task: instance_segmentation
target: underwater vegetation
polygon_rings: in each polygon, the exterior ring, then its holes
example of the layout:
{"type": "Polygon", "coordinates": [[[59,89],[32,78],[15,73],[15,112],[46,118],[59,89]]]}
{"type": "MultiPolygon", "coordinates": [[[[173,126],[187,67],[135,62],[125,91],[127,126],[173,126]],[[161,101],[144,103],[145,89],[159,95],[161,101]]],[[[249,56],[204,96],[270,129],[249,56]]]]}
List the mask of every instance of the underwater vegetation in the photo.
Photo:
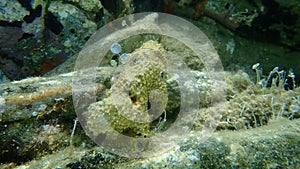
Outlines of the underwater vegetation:
{"type": "MultiPolygon", "coordinates": [[[[162,77],[161,74],[166,68],[166,59],[163,54],[163,47],[154,41],[149,41],[134,52],[130,56],[120,68],[119,66],[120,71],[112,82],[111,90],[107,92],[106,96],[99,102],[90,106],[88,111],[83,114],[87,122],[87,128],[93,133],[94,137],[102,133],[107,133],[106,129],[102,127],[99,129],[99,121],[103,118],[107,119],[111,127],[120,133],[133,137],[139,136],[146,137],[150,134],[150,122],[159,117],[156,113],[161,114],[166,106],[167,102],[167,94],[166,77],[162,77]],[[158,105],[160,106],[153,107],[151,112],[148,111],[149,104],[154,105],[158,105]],[[160,98],[160,101],[156,100],[153,98],[160,98]],[[129,74],[132,75],[133,79],[130,78],[129,74]]],[[[120,53],[121,51],[119,44],[113,44],[112,48],[112,52],[116,53],[120,53]],[[117,51],[113,48],[117,46],[117,51]]]]}
{"type": "MultiPolygon", "coordinates": [[[[26,0],[0,0],[0,159],[0,168],[161,168],[300,168],[300,125],[300,90],[299,86],[300,62],[299,55],[300,43],[299,2],[279,0],[230,1],[196,0],[155,0],[151,1],[135,0],[26,0]],[[136,36],[121,42],[112,43],[106,59],[96,70],[96,86],[92,89],[97,95],[97,102],[91,105],[83,114],[89,122],[79,125],[74,108],[72,85],[74,65],[77,55],[89,38],[99,28],[122,16],[145,11],[157,11],[170,13],[187,19],[203,30],[217,50],[225,69],[226,91],[224,104],[211,104],[211,82],[203,64],[187,47],[172,39],[152,35],[136,36]],[[171,78],[163,71],[165,64],[164,51],[170,51],[180,56],[197,80],[201,102],[190,134],[173,149],[161,155],[147,159],[133,159],[122,157],[105,151],[94,143],[87,135],[93,135],[101,139],[108,128],[98,128],[97,121],[103,117],[108,119],[110,125],[119,133],[135,138],[147,138],[166,131],[176,120],[180,106],[180,93],[176,79],[171,78]],[[205,141],[199,140],[200,132],[209,120],[218,122],[213,125],[214,130],[210,138],[205,141]],[[132,112],[137,114],[143,112],[142,116],[121,115],[115,110],[128,104],[133,107],[132,112]],[[133,72],[136,77],[129,80],[124,77],[133,72]],[[112,100],[122,96],[127,100],[119,100],[117,105],[112,100]],[[150,105],[160,105],[154,110],[150,105]],[[91,128],[91,132],[86,132],[86,126],[91,128]],[[129,91],[129,95],[124,95],[123,90],[129,91]],[[134,117],[145,123],[135,122],[134,117]],[[153,99],[160,97],[160,101],[153,99]]],[[[119,25],[110,25],[108,32],[117,30],[119,25]]]]}
{"type": "MultiPolygon", "coordinates": [[[[171,13],[191,20],[196,23],[204,23],[213,27],[219,24],[230,30],[239,36],[263,42],[286,46],[288,49],[299,50],[299,22],[297,22],[299,17],[299,7],[296,1],[270,0],[271,1],[261,0],[240,2],[233,0],[216,2],[209,0],[155,0],[150,2],[138,0],[115,0],[111,1],[103,0],[91,0],[87,1],[67,0],[62,1],[30,0],[26,1],[14,0],[11,1],[1,0],[0,3],[1,12],[0,17],[0,52],[1,58],[0,62],[1,70],[8,79],[12,80],[16,79],[18,80],[26,77],[42,75],[50,71],[78,52],[91,35],[99,28],[117,18],[133,13],[151,11],[157,11],[171,13]]],[[[285,55],[292,55],[291,58],[296,56],[291,50],[282,53],[285,55]]],[[[295,72],[300,72],[299,69],[294,66],[295,72]]],[[[275,54],[267,52],[271,57],[275,54]]],[[[256,62],[261,62],[257,57],[256,62]]],[[[222,32],[226,34],[231,34],[228,32],[222,32]]]]}
{"type": "MultiPolygon", "coordinates": [[[[180,148],[173,151],[166,157],[172,159],[173,167],[187,165],[191,167],[204,166],[208,165],[219,166],[224,163],[228,166],[248,166],[248,162],[254,160],[253,166],[260,165],[261,161],[247,157],[248,153],[255,154],[254,149],[247,146],[257,147],[261,156],[266,156],[270,153],[278,153],[293,150],[294,154],[281,157],[278,162],[278,156],[269,158],[264,165],[270,165],[275,162],[275,166],[287,163],[282,159],[288,158],[290,165],[297,165],[296,157],[298,152],[296,148],[298,137],[297,122],[299,118],[300,94],[298,85],[292,90],[287,90],[276,82],[276,76],[269,76],[273,71],[266,75],[263,73],[259,74],[260,81],[250,79],[248,74],[242,71],[226,73],[227,88],[226,101],[225,105],[216,105],[206,108],[210,104],[209,89],[209,82],[204,72],[194,71],[202,90],[207,92],[199,92],[202,99],[202,108],[196,118],[192,130],[195,136],[203,127],[203,121],[209,119],[211,114],[219,113],[220,117],[219,122],[215,124],[218,132],[207,141],[200,144],[196,137],[190,136],[180,144],[180,148]],[[293,127],[295,134],[287,128],[281,129],[276,128],[277,122],[288,124],[283,126],[293,127]],[[277,152],[269,152],[264,146],[273,147],[277,152]],[[266,82],[271,77],[272,81],[270,86],[265,85],[261,81],[266,82]],[[239,131],[240,136],[230,133],[230,129],[239,131]],[[241,161],[236,159],[235,152],[240,154],[241,161]],[[213,160],[215,156],[220,156],[219,160],[213,160]],[[226,156],[231,159],[221,161],[226,156]],[[261,129],[264,125],[269,129],[261,129]],[[271,135],[276,135],[276,140],[271,135]],[[212,150],[211,147],[218,147],[212,150]],[[254,138],[249,138],[252,134],[254,138]]],[[[86,152],[81,157],[70,155],[71,161],[59,163],[69,167],[100,166],[118,166],[122,167],[147,165],[152,166],[170,165],[164,158],[160,160],[153,158],[147,163],[120,157],[106,152],[94,146],[90,139],[86,138],[83,130],[78,125],[71,138],[71,131],[74,127],[72,121],[76,118],[71,97],[71,81],[72,73],[45,78],[31,78],[15,82],[9,86],[5,84],[1,85],[2,96],[1,103],[1,122],[2,126],[1,145],[1,150],[7,150],[1,152],[2,162],[12,166],[21,164],[42,156],[57,156],[58,159],[63,158],[58,152],[74,154],[74,151],[86,152]],[[13,156],[18,161],[11,161],[13,156]],[[20,138],[17,133],[23,133],[20,138]],[[14,150],[18,147],[18,152],[14,150]]],[[[177,108],[178,104],[174,96],[168,97],[168,101],[172,106],[168,105],[167,113],[162,115],[165,121],[164,123],[157,122],[153,123],[137,124],[121,117],[113,111],[115,106],[110,102],[112,89],[120,90],[127,80],[121,78],[111,84],[106,82],[111,80],[111,75],[114,68],[107,63],[107,67],[99,67],[97,74],[97,80],[98,86],[96,91],[99,95],[99,101],[89,107],[89,111],[85,112],[86,118],[97,119],[97,116],[103,116],[111,120],[112,126],[121,133],[136,137],[148,137],[166,128],[176,118],[169,107],[177,108]],[[122,121],[122,126],[118,121],[122,121]]],[[[131,105],[135,105],[139,109],[148,109],[148,98],[139,97],[149,95],[145,89],[150,84],[156,84],[160,91],[167,90],[169,95],[177,90],[172,81],[168,80],[152,78],[150,71],[160,77],[160,71],[155,71],[147,59],[136,62],[135,66],[142,66],[145,71],[121,69],[137,73],[136,79],[129,84],[132,88],[131,95],[127,97],[131,105]],[[138,90],[136,86],[140,80],[146,84],[138,90]],[[149,67],[143,67],[147,61],[149,67]],[[150,79],[144,82],[143,78],[150,79]]],[[[147,48],[162,49],[162,45],[154,41],[150,41],[145,43],[128,57],[121,66],[126,67],[142,53],[147,55],[147,48]]],[[[92,120],[86,125],[90,125],[94,134],[105,132],[105,128],[99,129],[92,120]]],[[[150,118],[147,113],[141,117],[150,118]]],[[[52,161],[51,165],[56,166],[57,162],[52,161]]],[[[172,42],[167,39],[163,44],[172,42]]],[[[127,74],[121,71],[118,76],[122,77],[122,73],[127,74]]],[[[150,51],[149,58],[153,56],[150,51]]],[[[43,165],[36,163],[31,165],[43,165]]],[[[162,93],[157,93],[163,97],[162,93]]]]}

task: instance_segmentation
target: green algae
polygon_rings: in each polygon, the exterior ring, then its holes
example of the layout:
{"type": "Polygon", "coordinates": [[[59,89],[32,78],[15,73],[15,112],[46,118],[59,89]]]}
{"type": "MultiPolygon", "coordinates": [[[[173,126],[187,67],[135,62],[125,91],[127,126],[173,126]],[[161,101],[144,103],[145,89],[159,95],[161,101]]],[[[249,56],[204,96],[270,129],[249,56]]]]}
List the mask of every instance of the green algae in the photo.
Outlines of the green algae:
{"type": "Polygon", "coordinates": [[[150,131],[150,124],[152,120],[157,118],[164,111],[167,102],[166,77],[162,76],[163,73],[166,67],[166,59],[162,52],[163,50],[162,46],[154,41],[148,41],[140,48],[131,53],[129,58],[125,62],[124,64],[119,67],[115,76],[113,76],[112,85],[111,89],[103,100],[91,105],[88,112],[83,114],[87,118],[88,128],[96,135],[107,132],[104,128],[99,128],[98,122],[102,116],[105,117],[112,128],[123,134],[135,137],[139,136],[146,137],[150,131]],[[152,110],[149,106],[148,100],[150,100],[150,104],[152,104],[152,110]],[[157,102],[154,98],[160,98],[160,101],[157,102]],[[153,101],[151,101],[151,97],[153,97],[153,101]]]}

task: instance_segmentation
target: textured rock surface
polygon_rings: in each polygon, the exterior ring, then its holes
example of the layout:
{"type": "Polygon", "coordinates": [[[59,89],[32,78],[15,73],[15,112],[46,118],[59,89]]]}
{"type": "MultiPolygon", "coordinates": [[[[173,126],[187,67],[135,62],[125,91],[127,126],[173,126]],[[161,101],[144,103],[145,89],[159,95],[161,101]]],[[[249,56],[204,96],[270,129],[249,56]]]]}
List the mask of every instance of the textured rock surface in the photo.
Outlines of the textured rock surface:
{"type": "MultiPolygon", "coordinates": [[[[2,151],[1,160],[10,161],[12,157],[20,162],[29,162],[21,167],[63,167],[67,166],[71,168],[85,167],[113,167],[118,168],[139,167],[155,167],[166,166],[170,168],[195,167],[205,168],[214,167],[218,168],[245,167],[253,167],[262,166],[266,168],[286,167],[299,168],[299,159],[300,155],[299,148],[300,133],[299,128],[299,111],[295,112],[292,120],[286,120],[293,115],[291,105],[299,106],[300,102],[299,88],[293,91],[284,91],[275,87],[271,89],[264,89],[254,88],[244,75],[239,74],[228,74],[228,96],[233,97],[227,102],[228,106],[222,109],[215,107],[207,110],[208,114],[218,110],[222,116],[219,126],[219,130],[204,142],[197,137],[201,135],[198,131],[202,126],[196,126],[207,117],[197,117],[200,122],[196,122],[194,131],[173,150],[156,157],[141,160],[122,158],[105,152],[100,148],[95,148],[90,138],[84,138],[84,132],[77,127],[73,142],[80,146],[74,149],[70,147],[63,149],[69,145],[70,134],[75,116],[72,103],[70,99],[71,89],[68,85],[71,81],[71,74],[62,75],[58,77],[42,78],[33,78],[21,81],[1,85],[2,98],[0,99],[1,117],[1,149],[6,151],[2,151]],[[239,120],[255,121],[252,115],[272,111],[270,91],[275,92],[274,111],[267,123],[245,127],[248,125],[239,120]],[[242,101],[249,101],[249,107],[244,107],[245,113],[241,115],[243,104],[237,104],[242,101]],[[278,115],[284,103],[287,105],[284,110],[283,117],[278,115]],[[44,156],[39,160],[29,161],[38,156],[44,156]],[[267,100],[266,105],[261,99],[267,100]],[[250,105],[255,100],[259,101],[250,105]],[[225,129],[236,129],[234,131],[225,129]],[[15,147],[19,147],[17,152],[15,147]],[[68,160],[65,159],[68,154],[68,160]]],[[[111,79],[112,68],[101,68],[98,73],[99,91],[105,90],[104,86],[100,85],[111,79]]],[[[15,167],[21,163],[12,163],[1,166],[11,166],[15,167]]]]}
{"type": "Polygon", "coordinates": [[[145,159],[129,159],[116,156],[105,152],[100,147],[95,147],[90,149],[79,147],[69,147],[59,152],[52,155],[48,155],[39,160],[34,160],[24,165],[19,166],[18,168],[56,168],[60,167],[77,168],[132,168],[136,169],[143,168],[191,168],[250,168],[300,168],[300,163],[299,159],[300,155],[300,151],[299,147],[300,141],[299,119],[292,121],[284,119],[274,120],[267,126],[255,129],[247,130],[241,130],[237,132],[229,131],[223,131],[213,134],[211,138],[204,142],[198,140],[196,136],[200,133],[195,132],[180,143],[174,150],[156,157],[145,159]]]}
{"type": "Polygon", "coordinates": [[[55,1],[50,3],[48,9],[53,15],[57,17],[59,22],[62,24],[63,28],[61,35],[65,37],[65,39],[62,39],[62,44],[66,47],[79,48],[80,45],[84,44],[86,38],[87,39],[92,34],[96,31],[97,27],[96,23],[90,20],[86,15],[84,11],[77,7],[71,4],[68,4],[57,1],[55,1]]]}
{"type": "Polygon", "coordinates": [[[20,3],[16,0],[7,1],[5,0],[1,0],[0,3],[1,12],[0,13],[0,20],[5,21],[11,22],[18,21],[22,21],[24,16],[29,15],[29,11],[26,10],[26,8],[22,7],[20,3]]]}
{"type": "MultiPolygon", "coordinates": [[[[0,103],[0,146],[2,167],[13,168],[21,164],[20,168],[92,168],[152,168],[166,167],[171,168],[300,168],[299,137],[300,98],[299,89],[287,91],[275,86],[271,88],[262,88],[251,82],[247,74],[243,71],[236,73],[227,73],[227,101],[224,106],[215,105],[211,108],[201,110],[201,116],[197,117],[191,136],[181,142],[176,149],[151,159],[126,159],[110,154],[95,146],[89,138],[84,137],[84,131],[77,126],[73,140],[75,147],[68,147],[70,143],[70,134],[73,127],[73,121],[76,117],[73,106],[70,74],[45,78],[30,78],[23,81],[8,83],[0,85],[1,92],[0,103]],[[209,139],[205,142],[198,141],[198,131],[203,127],[203,123],[208,117],[210,113],[217,113],[221,115],[220,120],[216,127],[218,131],[209,139]]],[[[17,1],[0,0],[0,17],[6,27],[1,30],[1,45],[6,47],[18,43],[12,50],[1,50],[1,69],[13,79],[19,79],[23,75],[37,75],[36,72],[47,72],[60,63],[67,57],[77,52],[86,40],[97,28],[116,16],[130,13],[134,10],[131,5],[131,0],[118,1],[126,4],[118,6],[112,2],[107,5],[116,12],[111,15],[100,5],[100,1],[94,0],[83,1],[79,0],[47,1],[51,4],[46,5],[45,0],[17,1]],[[27,37],[17,43],[24,31],[34,37],[27,37]],[[9,39],[8,34],[18,32],[17,36],[9,39]],[[17,24],[12,27],[5,24],[17,24]],[[32,72],[27,72],[29,66],[32,72]]],[[[255,0],[236,3],[232,0],[226,1],[207,1],[207,8],[211,9],[220,16],[226,14],[226,20],[230,17],[247,28],[236,31],[248,39],[237,36],[237,34],[218,24],[218,20],[205,17],[198,18],[197,8],[204,9],[188,0],[182,0],[178,3],[182,8],[177,12],[172,3],[164,4],[168,11],[178,15],[196,19],[192,21],[203,29],[215,45],[226,68],[241,69],[251,74],[251,65],[259,62],[264,66],[265,74],[276,66],[295,69],[299,73],[299,52],[292,49],[299,49],[299,1],[276,0],[264,1],[255,0]],[[273,44],[263,42],[265,39],[273,44]]],[[[161,43],[179,56],[183,56],[187,65],[194,70],[200,87],[200,97],[204,99],[201,103],[204,107],[209,104],[209,85],[205,73],[197,71],[203,71],[203,65],[194,56],[192,52],[185,50],[185,46],[169,40],[159,39],[161,43]]],[[[101,68],[97,83],[99,83],[99,100],[109,97],[110,93],[103,95],[110,86],[112,68],[101,68]]],[[[167,90],[171,91],[172,105],[179,108],[177,91],[172,79],[167,79],[167,90]]],[[[144,43],[142,36],[128,42],[128,48],[133,49],[140,47],[134,45],[144,43]]],[[[149,125],[140,125],[133,133],[138,135],[145,130],[149,132],[149,125]]],[[[93,105],[95,110],[99,110],[100,103],[110,105],[113,100],[105,99],[93,105]]],[[[127,121],[122,121],[128,125],[114,127],[120,131],[132,124],[127,121]]],[[[73,66],[67,66],[68,70],[61,68],[66,72],[73,70],[73,66]]],[[[146,108],[146,103],[142,102],[141,107],[146,108]]],[[[149,114],[144,114],[146,119],[150,118],[149,114]]],[[[111,121],[114,125],[114,120],[121,118],[116,117],[111,121]]],[[[120,75],[129,72],[121,71],[120,75]]],[[[110,112],[113,106],[108,106],[110,112]]],[[[167,114],[168,121],[171,114],[167,114]]]]}
{"type": "Polygon", "coordinates": [[[300,138],[299,120],[291,121],[284,119],[273,121],[270,125],[259,128],[258,129],[244,130],[237,132],[223,131],[215,133],[211,138],[204,142],[197,140],[197,135],[200,134],[196,132],[179,144],[177,148],[167,154],[149,159],[140,160],[117,165],[115,166],[122,168],[130,167],[131,168],[157,168],[161,167],[170,168],[258,168],[275,168],[279,167],[288,168],[300,168],[300,163],[299,159],[300,155],[300,148],[299,150],[300,138]]]}
{"type": "Polygon", "coordinates": [[[166,58],[163,53],[163,48],[157,43],[153,41],[148,41],[140,48],[133,52],[123,65],[119,67],[116,73],[113,77],[112,86],[106,98],[90,106],[89,111],[83,114],[88,122],[87,127],[92,131],[95,136],[99,134],[107,132],[105,128],[100,128],[98,123],[103,116],[108,120],[112,128],[123,134],[135,137],[140,136],[146,137],[150,131],[150,122],[160,116],[160,114],[164,111],[167,102],[166,83],[166,77],[163,76],[166,66],[166,58]],[[151,109],[149,108],[149,104],[151,104],[151,109]]]}

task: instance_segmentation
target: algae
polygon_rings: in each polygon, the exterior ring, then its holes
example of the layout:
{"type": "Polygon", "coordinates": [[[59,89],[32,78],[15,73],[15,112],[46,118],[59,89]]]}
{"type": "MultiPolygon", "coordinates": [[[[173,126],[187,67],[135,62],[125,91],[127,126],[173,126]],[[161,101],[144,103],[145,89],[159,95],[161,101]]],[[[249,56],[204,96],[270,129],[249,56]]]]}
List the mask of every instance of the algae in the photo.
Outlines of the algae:
{"type": "Polygon", "coordinates": [[[166,79],[167,78],[162,75],[166,68],[166,60],[162,51],[163,48],[156,42],[152,41],[148,41],[140,48],[131,53],[129,58],[119,68],[113,77],[111,89],[103,100],[90,106],[89,111],[83,114],[88,122],[87,126],[93,133],[94,137],[102,133],[107,132],[105,128],[99,128],[99,124],[100,118],[106,118],[112,128],[125,135],[136,137],[138,136],[147,137],[150,131],[150,124],[152,120],[157,118],[164,111],[167,102],[166,79]],[[150,103],[151,109],[149,106],[150,103]]]}
{"type": "MultiPolygon", "coordinates": [[[[1,167],[40,168],[79,168],[97,167],[112,168],[154,168],[158,167],[181,168],[252,168],[260,167],[267,168],[299,168],[299,108],[300,100],[299,87],[288,91],[275,85],[270,88],[263,87],[255,83],[255,73],[251,71],[251,66],[259,61],[267,72],[277,66],[289,68],[293,67],[299,73],[299,59],[297,59],[297,52],[279,45],[262,42],[256,39],[251,40],[237,36],[238,34],[218,25],[215,21],[204,18],[192,21],[206,32],[216,47],[226,69],[239,71],[226,73],[227,83],[226,105],[215,105],[209,108],[204,108],[210,104],[210,83],[202,62],[196,59],[194,54],[183,45],[171,39],[159,38],[159,42],[168,50],[182,56],[188,66],[193,69],[198,81],[202,108],[197,117],[190,136],[185,139],[173,150],[156,157],[148,159],[132,159],[124,158],[105,152],[99,147],[95,146],[89,138],[84,137],[85,133],[81,128],[77,126],[74,137],[75,147],[69,145],[70,131],[73,127],[73,119],[76,118],[71,99],[70,80],[66,80],[66,76],[56,76],[49,78],[30,78],[26,81],[7,83],[0,86],[2,94],[0,99],[1,143],[1,163],[1,167]],[[196,131],[203,129],[203,122],[210,118],[211,114],[220,114],[219,123],[215,124],[217,130],[210,139],[205,142],[197,139],[200,134],[196,131]],[[21,161],[13,164],[11,157],[21,161]]],[[[95,31],[97,22],[94,15],[89,15],[84,12],[96,12],[100,2],[95,5],[87,6],[78,1],[72,0],[72,3],[61,3],[53,1],[49,9],[65,27],[59,41],[67,48],[74,47],[80,48],[85,39],[95,31]],[[64,9],[77,9],[77,13],[60,13],[53,8],[53,4],[62,5],[64,9]],[[82,27],[73,25],[84,23],[88,22],[82,27]],[[68,23],[62,15],[72,20],[68,23]],[[72,35],[72,30],[76,32],[77,38],[72,35]],[[89,31],[80,32],[82,28],[89,31]],[[71,17],[76,14],[79,18],[71,17]]],[[[235,5],[236,10],[233,14],[237,22],[243,22],[254,30],[258,30],[254,21],[264,15],[271,8],[259,1],[234,3],[235,1],[223,1],[217,2],[209,1],[208,7],[221,14],[228,11],[227,4],[235,5]]],[[[171,124],[176,117],[176,113],[170,112],[180,106],[180,99],[178,87],[174,79],[164,79],[161,92],[153,93],[146,92],[141,95],[161,97],[166,91],[168,95],[168,106],[163,100],[159,113],[166,107],[167,116],[166,120],[171,124]]],[[[97,81],[100,85],[97,91],[98,104],[90,106],[91,112],[98,112],[100,106],[104,105],[99,111],[115,112],[116,107],[111,104],[109,88],[111,87],[111,68],[101,67],[97,73],[101,72],[106,75],[97,77],[97,81]]],[[[151,124],[139,125],[123,119],[118,115],[110,121],[118,131],[136,137],[150,136],[149,132],[156,131],[151,124]],[[117,126],[115,120],[121,120],[125,125],[117,126]]],[[[294,48],[298,43],[298,24],[293,25],[279,24],[270,25],[268,31],[274,30],[281,34],[279,43],[294,48]],[[296,33],[292,36],[285,28],[296,33]]],[[[281,22],[280,14],[289,14],[292,18],[299,15],[297,2],[291,1],[273,0],[282,6],[277,9],[286,9],[275,16],[281,22]]],[[[144,43],[143,36],[124,41],[128,46],[129,51],[133,51],[144,43]]],[[[183,2],[188,2],[185,13],[192,17],[194,5],[188,1],[180,1],[179,5],[184,6],[183,2]]],[[[149,108],[142,97],[129,97],[131,101],[142,103],[143,109],[149,108]]],[[[124,1],[126,5],[125,13],[131,13],[134,9],[130,7],[131,1],[124,1]]],[[[42,57],[43,48],[37,48],[38,54],[32,57],[35,61],[42,57]]],[[[36,0],[32,2],[32,8],[36,8],[42,1],[36,0]]],[[[156,80],[161,71],[153,71],[156,80]]],[[[13,18],[14,22],[24,17],[24,13],[17,18],[13,18]]],[[[28,26],[29,33],[38,28],[28,26]]],[[[38,19],[32,25],[39,25],[42,21],[38,19]]],[[[24,9],[17,1],[18,10],[24,9]]],[[[126,74],[126,71],[120,71],[118,75],[126,74]]],[[[152,80],[153,76],[141,76],[152,80]]],[[[27,40],[22,40],[25,49],[27,40]]],[[[144,114],[146,119],[150,119],[149,114],[144,114]]],[[[54,52],[58,53],[59,49],[53,48],[54,52]]],[[[134,89],[133,92],[142,92],[134,89]]],[[[13,20],[5,17],[7,21],[13,20]]],[[[8,17],[14,17],[17,13],[8,17]]],[[[143,73],[148,74],[150,70],[143,73]]],[[[265,77],[269,75],[264,72],[265,77]]],[[[96,131],[101,133],[106,131],[96,131]]]]}

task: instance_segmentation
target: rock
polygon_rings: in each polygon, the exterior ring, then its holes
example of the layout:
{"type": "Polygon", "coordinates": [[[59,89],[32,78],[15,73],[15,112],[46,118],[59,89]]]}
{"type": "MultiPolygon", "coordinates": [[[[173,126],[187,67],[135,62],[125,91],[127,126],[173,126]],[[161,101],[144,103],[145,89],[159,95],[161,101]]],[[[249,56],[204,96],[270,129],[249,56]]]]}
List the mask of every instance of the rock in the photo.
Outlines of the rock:
{"type": "Polygon", "coordinates": [[[150,132],[150,123],[162,114],[166,106],[167,101],[166,86],[166,77],[162,76],[163,73],[166,67],[166,59],[163,53],[163,48],[156,42],[152,41],[148,41],[140,48],[134,51],[128,59],[118,69],[112,80],[112,86],[106,97],[102,100],[90,106],[88,112],[82,113],[87,123],[87,127],[89,131],[93,133],[93,137],[97,137],[97,135],[106,133],[112,129],[100,127],[99,129],[99,122],[101,118],[105,118],[111,127],[120,133],[134,137],[147,137],[150,132]]]}

